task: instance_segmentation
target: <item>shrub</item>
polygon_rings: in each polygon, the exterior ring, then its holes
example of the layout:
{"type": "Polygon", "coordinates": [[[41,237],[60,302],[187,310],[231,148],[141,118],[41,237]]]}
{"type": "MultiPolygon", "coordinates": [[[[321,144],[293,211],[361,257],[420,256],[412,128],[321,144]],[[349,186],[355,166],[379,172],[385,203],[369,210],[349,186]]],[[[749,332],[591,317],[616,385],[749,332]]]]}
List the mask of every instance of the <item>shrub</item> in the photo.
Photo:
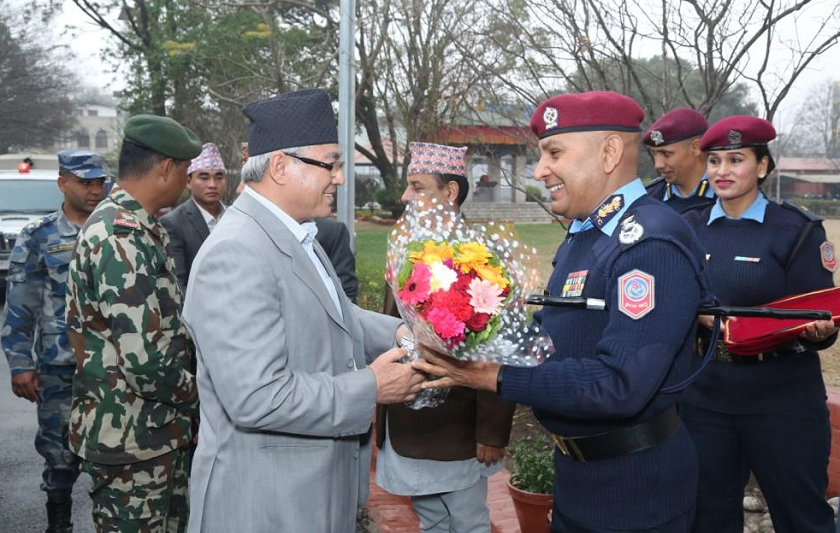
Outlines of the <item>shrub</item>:
{"type": "Polygon", "coordinates": [[[525,185],[526,197],[526,201],[535,202],[539,199],[544,199],[542,191],[540,187],[532,185],[525,185]]]}
{"type": "Polygon", "coordinates": [[[522,490],[534,493],[552,494],[555,478],[554,451],[544,434],[533,439],[527,438],[521,439],[509,448],[511,459],[511,476],[510,481],[512,485],[522,490]]]}
{"type": "Polygon", "coordinates": [[[398,218],[402,213],[405,207],[400,201],[401,193],[391,189],[382,189],[376,192],[375,197],[376,201],[385,209],[388,210],[393,218],[398,218]]]}

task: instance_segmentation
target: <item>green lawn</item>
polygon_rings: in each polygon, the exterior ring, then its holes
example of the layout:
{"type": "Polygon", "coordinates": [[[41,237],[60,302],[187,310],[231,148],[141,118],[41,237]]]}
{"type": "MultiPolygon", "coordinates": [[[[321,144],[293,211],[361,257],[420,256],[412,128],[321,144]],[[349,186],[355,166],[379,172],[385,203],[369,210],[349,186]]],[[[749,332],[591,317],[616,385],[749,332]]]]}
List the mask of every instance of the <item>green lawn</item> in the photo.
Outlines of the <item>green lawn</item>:
{"type": "MultiPolygon", "coordinates": [[[[384,297],[384,271],[387,237],[390,227],[360,222],[356,222],[356,268],[359,280],[359,292],[358,301],[360,306],[377,311],[381,310],[384,297]]],[[[546,282],[551,270],[551,262],[558,246],[566,233],[559,224],[523,224],[515,226],[521,241],[525,244],[536,248],[541,271],[546,282]]]]}

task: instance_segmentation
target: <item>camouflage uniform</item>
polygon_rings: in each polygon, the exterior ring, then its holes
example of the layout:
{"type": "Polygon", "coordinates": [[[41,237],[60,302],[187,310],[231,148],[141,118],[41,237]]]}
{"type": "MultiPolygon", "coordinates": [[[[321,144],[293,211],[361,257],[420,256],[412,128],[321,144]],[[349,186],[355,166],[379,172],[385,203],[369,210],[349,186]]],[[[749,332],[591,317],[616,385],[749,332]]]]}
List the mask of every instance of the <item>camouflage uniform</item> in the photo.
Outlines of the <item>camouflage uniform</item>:
{"type": "Polygon", "coordinates": [[[65,327],[65,298],[68,266],[79,229],[59,210],[25,227],[18,238],[10,257],[5,318],[0,337],[12,375],[36,370],[41,386],[40,396],[37,406],[39,427],[35,439],[36,450],[45,460],[41,489],[49,493],[70,492],[79,472],[79,458],[69,450],[67,440],[73,373],[75,369],[75,358],[68,345],[65,327]]]}
{"type": "Polygon", "coordinates": [[[198,405],[194,376],[185,369],[189,359],[187,334],[180,317],[182,299],[172,258],[167,252],[170,241],[161,223],[147,213],[129,193],[117,186],[90,216],[82,231],[70,266],[67,305],[68,335],[79,364],[74,382],[70,429],[70,447],[85,460],[84,469],[93,476],[93,517],[99,531],[139,532],[182,531],[187,527],[186,476],[188,468],[185,450],[191,439],[190,423],[198,405]]]}

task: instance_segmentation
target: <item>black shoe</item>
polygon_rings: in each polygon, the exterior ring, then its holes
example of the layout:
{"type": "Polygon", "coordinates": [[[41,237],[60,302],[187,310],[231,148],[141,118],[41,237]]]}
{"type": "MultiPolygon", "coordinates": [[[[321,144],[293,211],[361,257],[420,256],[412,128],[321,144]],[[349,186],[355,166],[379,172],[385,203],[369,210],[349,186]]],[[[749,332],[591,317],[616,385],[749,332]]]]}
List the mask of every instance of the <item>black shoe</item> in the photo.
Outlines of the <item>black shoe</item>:
{"type": "Polygon", "coordinates": [[[48,492],[48,500],[46,505],[48,518],[48,527],[45,533],[72,533],[73,529],[71,520],[72,516],[72,500],[70,492],[48,492]]]}

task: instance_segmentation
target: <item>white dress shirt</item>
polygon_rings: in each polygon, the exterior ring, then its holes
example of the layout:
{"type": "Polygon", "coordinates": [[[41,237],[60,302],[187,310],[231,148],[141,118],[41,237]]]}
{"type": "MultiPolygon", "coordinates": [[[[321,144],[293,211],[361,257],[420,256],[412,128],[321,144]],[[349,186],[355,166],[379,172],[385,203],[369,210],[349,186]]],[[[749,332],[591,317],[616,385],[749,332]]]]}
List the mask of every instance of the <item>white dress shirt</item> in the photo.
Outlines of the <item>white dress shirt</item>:
{"type": "Polygon", "coordinates": [[[259,202],[277,217],[290,231],[303,248],[313,265],[316,269],[329,294],[340,316],[344,318],[336,288],[325,267],[316,254],[314,248],[314,240],[317,233],[317,227],[314,221],[308,221],[300,224],[275,204],[246,185],[242,194],[247,194],[259,202]]]}
{"type": "Polygon", "coordinates": [[[221,218],[225,211],[226,207],[223,203],[219,202],[220,207],[220,211],[218,217],[214,217],[211,213],[202,207],[199,203],[192,199],[192,200],[198,208],[200,213],[201,213],[206,224],[209,232],[212,232],[217,222],[221,218]]]}

